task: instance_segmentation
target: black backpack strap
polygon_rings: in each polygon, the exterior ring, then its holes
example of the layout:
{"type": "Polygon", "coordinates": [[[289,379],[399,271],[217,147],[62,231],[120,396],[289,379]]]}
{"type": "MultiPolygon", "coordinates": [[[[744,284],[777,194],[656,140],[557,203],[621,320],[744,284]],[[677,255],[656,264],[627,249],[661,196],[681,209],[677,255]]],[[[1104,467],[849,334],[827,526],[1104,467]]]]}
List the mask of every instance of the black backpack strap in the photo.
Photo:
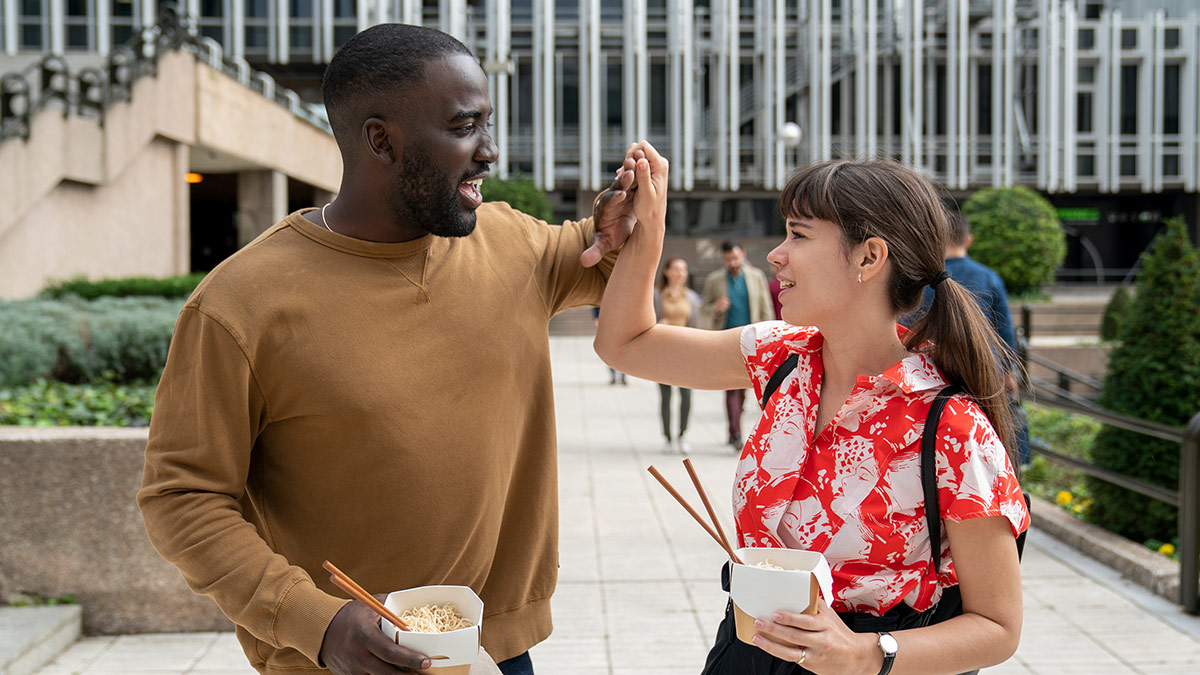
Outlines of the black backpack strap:
{"type": "Polygon", "coordinates": [[[798,353],[791,353],[777,369],[772,374],[764,388],[762,398],[760,402],[760,407],[765,411],[767,402],[770,398],[779,388],[783,380],[797,367],[798,361],[798,353]]]}
{"type": "Polygon", "coordinates": [[[936,458],[937,428],[943,411],[951,396],[965,392],[960,386],[951,384],[945,387],[938,393],[928,412],[922,436],[921,447],[921,479],[924,496],[925,510],[935,576],[940,568],[941,556],[941,529],[940,506],[937,489],[936,470],[936,458]]]}

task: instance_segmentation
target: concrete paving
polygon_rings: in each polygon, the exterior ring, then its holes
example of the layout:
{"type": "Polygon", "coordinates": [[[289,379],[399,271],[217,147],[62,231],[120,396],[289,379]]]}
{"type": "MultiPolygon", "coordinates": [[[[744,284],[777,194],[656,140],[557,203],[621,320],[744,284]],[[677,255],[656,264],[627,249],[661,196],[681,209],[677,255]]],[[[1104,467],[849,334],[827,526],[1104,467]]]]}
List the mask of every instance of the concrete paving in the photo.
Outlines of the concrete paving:
{"type": "MultiPolygon", "coordinates": [[[[538,675],[693,675],[699,671],[726,602],[718,582],[723,553],[645,471],[652,463],[681,488],[688,484],[678,453],[664,454],[658,418],[658,389],[653,383],[631,379],[628,386],[609,386],[607,371],[592,352],[590,338],[558,337],[552,339],[560,446],[561,576],[554,600],[555,634],[531,652],[538,675]]],[[[1200,671],[1200,618],[1183,614],[1177,607],[1122,580],[1115,573],[1036,531],[1029,538],[1023,563],[1025,622],[1021,647],[1009,662],[985,671],[990,675],[1108,674],[1193,675],[1200,671]]],[[[39,672],[43,675],[69,674],[252,675],[232,633],[202,633],[93,637],[80,640],[39,672]]],[[[724,399],[720,392],[695,392],[689,439],[693,461],[729,528],[729,492],[736,459],[725,444],[724,399]]],[[[748,403],[745,428],[758,410],[748,403]]]]}

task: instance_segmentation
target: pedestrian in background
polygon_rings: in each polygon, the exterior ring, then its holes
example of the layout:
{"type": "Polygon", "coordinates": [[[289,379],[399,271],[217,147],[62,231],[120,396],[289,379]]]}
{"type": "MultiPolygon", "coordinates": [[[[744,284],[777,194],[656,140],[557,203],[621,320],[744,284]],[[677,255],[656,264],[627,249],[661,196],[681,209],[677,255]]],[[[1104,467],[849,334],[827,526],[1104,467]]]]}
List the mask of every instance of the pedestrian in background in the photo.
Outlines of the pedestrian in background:
{"type": "MultiPolygon", "coordinates": [[[[775,315],[765,273],[747,263],[744,250],[737,243],[726,241],[721,245],[723,268],[708,275],[703,288],[701,309],[702,327],[712,330],[724,330],[773,319],[775,315]]],[[[744,406],[745,389],[726,390],[726,409],[728,428],[728,443],[736,451],[742,451],[741,417],[744,406]]]]}
{"type": "MultiPolygon", "coordinates": [[[[653,304],[658,323],[677,326],[696,327],[699,319],[701,298],[688,285],[690,273],[687,261],[681,257],[672,257],[664,265],[654,292],[653,304]]],[[[680,401],[679,416],[679,430],[674,440],[681,454],[691,449],[684,437],[688,424],[691,402],[691,389],[678,387],[680,401]]],[[[668,453],[673,450],[671,428],[671,407],[672,389],[670,385],[660,383],[660,404],[663,432],[665,439],[663,450],[668,453]]]]}

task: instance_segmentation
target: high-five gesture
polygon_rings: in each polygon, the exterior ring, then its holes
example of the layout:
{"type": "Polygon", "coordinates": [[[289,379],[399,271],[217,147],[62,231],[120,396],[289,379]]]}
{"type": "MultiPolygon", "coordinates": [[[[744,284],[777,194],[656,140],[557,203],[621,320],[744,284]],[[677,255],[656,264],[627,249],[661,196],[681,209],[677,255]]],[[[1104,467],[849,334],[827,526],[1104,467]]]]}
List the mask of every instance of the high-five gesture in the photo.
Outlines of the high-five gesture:
{"type": "Polygon", "coordinates": [[[629,198],[636,187],[634,177],[635,159],[632,155],[635,144],[632,144],[622,167],[617,170],[613,183],[598,195],[593,206],[595,233],[591,246],[581,254],[580,261],[583,266],[590,267],[598,263],[604,255],[623,246],[633,230],[636,218],[633,212],[633,204],[629,198]]]}
{"type": "Polygon", "coordinates": [[[640,228],[645,228],[647,236],[663,237],[665,229],[669,163],[648,141],[640,141],[632,147],[626,159],[634,159],[635,191],[633,192],[634,210],[640,228]]]}

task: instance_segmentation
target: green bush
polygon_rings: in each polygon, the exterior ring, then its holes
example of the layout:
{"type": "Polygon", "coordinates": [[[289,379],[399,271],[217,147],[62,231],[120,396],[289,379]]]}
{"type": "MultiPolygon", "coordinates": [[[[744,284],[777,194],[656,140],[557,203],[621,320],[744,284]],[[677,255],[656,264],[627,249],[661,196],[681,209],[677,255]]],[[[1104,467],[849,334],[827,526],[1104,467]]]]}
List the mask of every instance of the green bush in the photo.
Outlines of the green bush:
{"type": "MultiPolygon", "coordinates": [[[[1099,403],[1110,410],[1181,428],[1200,408],[1200,258],[1189,240],[1183,219],[1171,219],[1144,256],[1142,271],[1118,344],[1112,352],[1099,403]]],[[[1105,427],[1097,436],[1092,452],[1094,461],[1101,466],[1172,489],[1178,488],[1179,444],[1109,427],[1105,427]]],[[[1139,542],[1151,539],[1170,541],[1176,531],[1176,508],[1095,479],[1087,481],[1095,502],[1090,518],[1104,527],[1139,542]]]]}
{"type": "Polygon", "coordinates": [[[147,383],[124,385],[104,382],[92,384],[74,385],[43,380],[31,384],[0,390],[0,425],[43,426],[146,426],[153,410],[155,385],[147,383]]]}
{"type": "Polygon", "coordinates": [[[35,299],[0,303],[0,386],[23,385],[39,379],[52,379],[71,383],[104,381],[127,382],[156,378],[164,365],[175,321],[184,301],[150,297],[102,298],[88,302],[73,296],[63,300],[35,299]]]}
{"type": "Polygon", "coordinates": [[[483,182],[481,190],[484,201],[502,201],[508,203],[512,208],[545,221],[550,222],[553,217],[553,211],[545,192],[537,187],[531,179],[524,177],[519,176],[506,179],[490,177],[483,182]]]}
{"type": "Polygon", "coordinates": [[[971,224],[974,241],[970,251],[973,258],[997,271],[1011,295],[1022,296],[1036,293],[1041,285],[1052,282],[1056,268],[1062,263],[1066,253],[1065,235],[1055,209],[1044,197],[1024,186],[980,189],[963,204],[962,213],[971,224]]]}
{"type": "Polygon", "coordinates": [[[1117,287],[1105,308],[1101,323],[1100,336],[1104,341],[1114,341],[1118,339],[1127,319],[1131,297],[1126,285],[1123,284],[1117,287]]]}
{"type": "Polygon", "coordinates": [[[59,299],[72,295],[89,300],[107,296],[125,297],[134,296],[147,296],[169,298],[187,298],[204,277],[204,272],[187,275],[161,278],[136,277],[91,281],[81,277],[66,281],[56,282],[44,288],[42,295],[48,298],[59,299]]]}

